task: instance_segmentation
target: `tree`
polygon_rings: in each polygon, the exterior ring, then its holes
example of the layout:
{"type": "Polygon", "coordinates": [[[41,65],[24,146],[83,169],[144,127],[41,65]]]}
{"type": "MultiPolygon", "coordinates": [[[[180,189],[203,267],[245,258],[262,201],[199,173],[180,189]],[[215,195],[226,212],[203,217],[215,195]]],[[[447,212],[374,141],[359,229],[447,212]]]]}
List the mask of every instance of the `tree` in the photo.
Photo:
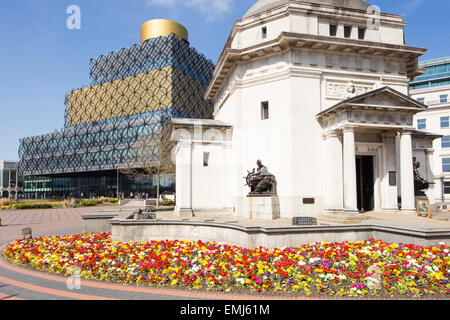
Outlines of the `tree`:
{"type": "Polygon", "coordinates": [[[160,190],[160,183],[161,175],[175,172],[175,166],[171,157],[175,142],[171,141],[171,133],[169,121],[161,121],[152,133],[141,137],[134,143],[130,149],[130,155],[120,171],[133,179],[138,179],[144,177],[149,177],[157,176],[157,206],[159,206],[160,190]]]}

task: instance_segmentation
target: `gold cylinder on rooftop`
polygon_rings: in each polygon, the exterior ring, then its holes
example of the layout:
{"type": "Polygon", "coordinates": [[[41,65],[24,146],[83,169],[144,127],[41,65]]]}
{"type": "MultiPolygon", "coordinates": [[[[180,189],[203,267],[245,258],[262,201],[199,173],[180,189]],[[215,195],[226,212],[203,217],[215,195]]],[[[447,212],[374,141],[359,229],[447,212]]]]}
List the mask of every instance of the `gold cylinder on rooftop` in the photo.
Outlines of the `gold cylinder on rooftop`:
{"type": "Polygon", "coordinates": [[[184,40],[188,41],[188,32],[186,28],[180,24],[176,22],[170,20],[162,19],[156,19],[145,22],[141,27],[141,43],[145,42],[145,41],[153,38],[162,37],[166,36],[172,33],[177,37],[184,40]]]}

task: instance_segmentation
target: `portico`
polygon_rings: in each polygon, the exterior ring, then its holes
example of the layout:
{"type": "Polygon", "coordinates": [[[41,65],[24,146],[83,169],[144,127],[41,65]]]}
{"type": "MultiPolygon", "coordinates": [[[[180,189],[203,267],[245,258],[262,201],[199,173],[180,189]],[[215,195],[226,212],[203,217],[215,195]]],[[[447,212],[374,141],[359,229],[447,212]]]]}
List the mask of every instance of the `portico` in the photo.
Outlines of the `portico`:
{"type": "Polygon", "coordinates": [[[323,137],[327,151],[326,187],[325,194],[325,211],[329,213],[336,213],[352,215],[362,211],[380,210],[387,211],[399,211],[398,198],[399,194],[401,199],[401,212],[407,214],[415,213],[415,203],[412,143],[413,121],[413,115],[426,109],[426,106],[389,87],[384,87],[343,101],[336,105],[318,114],[317,118],[323,129],[323,137]],[[395,148],[398,139],[399,148],[395,148]]]}

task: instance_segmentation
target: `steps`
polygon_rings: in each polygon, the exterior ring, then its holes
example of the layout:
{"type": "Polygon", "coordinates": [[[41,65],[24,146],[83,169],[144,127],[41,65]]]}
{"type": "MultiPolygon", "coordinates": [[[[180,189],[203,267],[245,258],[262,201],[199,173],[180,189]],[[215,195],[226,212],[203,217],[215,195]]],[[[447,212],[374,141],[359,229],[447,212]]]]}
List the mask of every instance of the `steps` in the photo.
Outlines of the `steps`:
{"type": "Polygon", "coordinates": [[[363,215],[341,215],[337,214],[333,215],[322,214],[317,217],[319,221],[335,223],[342,224],[349,224],[347,225],[357,224],[361,223],[363,221],[368,220],[371,218],[370,217],[363,215]]]}

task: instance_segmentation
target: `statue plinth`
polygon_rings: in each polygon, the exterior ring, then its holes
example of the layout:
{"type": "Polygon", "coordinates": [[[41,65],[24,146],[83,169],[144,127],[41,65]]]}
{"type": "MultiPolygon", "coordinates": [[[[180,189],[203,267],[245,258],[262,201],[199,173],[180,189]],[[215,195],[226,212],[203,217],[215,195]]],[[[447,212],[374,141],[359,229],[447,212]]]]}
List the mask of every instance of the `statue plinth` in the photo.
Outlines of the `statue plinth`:
{"type": "Polygon", "coordinates": [[[277,193],[277,182],[275,176],[269,173],[268,169],[264,166],[260,160],[257,160],[258,170],[254,169],[252,172],[248,171],[248,176],[244,177],[251,190],[244,205],[244,212],[247,213],[247,218],[252,219],[265,219],[272,220],[280,218],[280,208],[279,199],[277,193]]]}
{"type": "Polygon", "coordinates": [[[249,215],[245,218],[251,219],[255,219],[274,220],[280,218],[280,208],[279,197],[274,194],[270,195],[270,194],[260,194],[256,195],[248,195],[247,200],[245,204],[245,211],[249,215]]]}

